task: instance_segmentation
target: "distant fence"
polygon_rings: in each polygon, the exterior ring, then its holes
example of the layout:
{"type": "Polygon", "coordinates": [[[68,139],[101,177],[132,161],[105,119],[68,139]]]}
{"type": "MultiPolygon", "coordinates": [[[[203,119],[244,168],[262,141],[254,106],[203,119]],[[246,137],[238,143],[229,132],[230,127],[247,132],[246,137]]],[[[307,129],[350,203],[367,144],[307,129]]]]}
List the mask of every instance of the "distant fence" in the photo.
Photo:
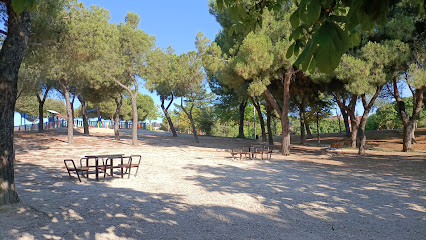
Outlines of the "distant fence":
{"type": "MultiPolygon", "coordinates": [[[[62,120],[63,121],[48,122],[43,124],[43,129],[47,129],[64,128],[68,127],[68,121],[62,120]]],[[[89,128],[108,128],[113,129],[114,127],[114,123],[108,122],[89,121],[89,128]]],[[[39,126],[38,122],[37,124],[29,124],[25,125],[17,126],[14,127],[14,131],[38,131],[39,127],[39,126]]],[[[130,129],[134,126],[132,122],[120,122],[119,124],[119,128],[122,129],[130,129]]],[[[83,127],[83,121],[79,120],[74,120],[74,127],[76,128],[83,127]]],[[[146,129],[146,123],[138,123],[137,127],[139,128],[137,129],[146,129]]]]}

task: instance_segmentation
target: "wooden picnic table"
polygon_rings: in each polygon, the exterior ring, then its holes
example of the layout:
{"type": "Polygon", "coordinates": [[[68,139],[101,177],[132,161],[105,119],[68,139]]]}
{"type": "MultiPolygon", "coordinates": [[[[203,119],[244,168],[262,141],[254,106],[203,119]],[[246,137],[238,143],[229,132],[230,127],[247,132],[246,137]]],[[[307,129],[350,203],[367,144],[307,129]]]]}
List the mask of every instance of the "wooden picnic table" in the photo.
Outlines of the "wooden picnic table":
{"type": "Polygon", "coordinates": [[[105,172],[107,168],[107,167],[111,169],[111,173],[110,171],[111,176],[113,176],[113,167],[114,169],[113,163],[113,159],[117,159],[117,158],[121,159],[121,164],[123,164],[123,158],[124,154],[101,154],[97,155],[89,155],[85,156],[86,158],[86,167],[95,167],[95,173],[97,182],[99,179],[99,170],[100,168],[99,163],[99,159],[105,159],[107,163],[107,160],[111,160],[111,164],[110,165],[106,165],[106,163],[104,163],[102,164],[102,168],[105,172]],[[89,159],[94,159],[95,161],[95,165],[93,166],[89,166],[89,159]]]}

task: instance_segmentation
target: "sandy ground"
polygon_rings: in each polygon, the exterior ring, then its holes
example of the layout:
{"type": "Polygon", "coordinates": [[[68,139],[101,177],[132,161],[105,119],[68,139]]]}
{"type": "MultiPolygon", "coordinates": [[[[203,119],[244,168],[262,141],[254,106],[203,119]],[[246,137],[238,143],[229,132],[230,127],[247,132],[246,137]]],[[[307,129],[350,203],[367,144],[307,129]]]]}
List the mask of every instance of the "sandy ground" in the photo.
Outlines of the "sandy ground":
{"type": "Polygon", "coordinates": [[[116,142],[111,131],[91,129],[91,136],[84,136],[76,132],[74,145],[67,145],[65,131],[50,131],[43,134],[33,133],[16,133],[16,183],[21,203],[0,207],[0,239],[214,239],[426,239],[426,155],[421,153],[378,152],[369,151],[366,157],[356,156],[356,151],[344,149],[333,154],[322,154],[321,148],[292,146],[292,155],[287,157],[274,153],[271,160],[235,160],[231,158],[230,149],[250,145],[254,141],[213,137],[200,137],[201,144],[194,143],[192,136],[182,134],[176,139],[168,133],[139,131],[139,146],[130,146],[129,132],[122,132],[123,140],[116,142]],[[63,159],[71,158],[77,160],[87,154],[110,154],[115,153],[142,154],[143,163],[137,176],[121,179],[118,174],[95,182],[94,175],[80,183],[76,178],[70,179],[64,168],[63,159]]]}

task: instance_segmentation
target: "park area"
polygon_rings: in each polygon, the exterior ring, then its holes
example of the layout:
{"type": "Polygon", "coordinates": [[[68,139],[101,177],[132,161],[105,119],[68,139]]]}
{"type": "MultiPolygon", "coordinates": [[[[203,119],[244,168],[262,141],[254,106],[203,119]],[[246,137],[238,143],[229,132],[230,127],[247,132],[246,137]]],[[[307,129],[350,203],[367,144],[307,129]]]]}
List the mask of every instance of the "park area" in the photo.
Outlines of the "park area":
{"type": "MultiPolygon", "coordinates": [[[[386,131],[368,132],[367,155],[357,155],[357,149],[342,148],[332,154],[321,151],[332,142],[345,140],[340,136],[330,135],[322,136],[321,147],[316,146],[316,139],[309,139],[307,146],[292,144],[290,156],[283,156],[276,150],[270,160],[232,159],[230,150],[253,144],[255,140],[200,136],[200,143],[195,143],[192,135],[181,134],[173,138],[170,133],[138,130],[139,146],[131,146],[131,130],[121,130],[122,141],[115,141],[112,129],[91,129],[91,135],[85,135],[75,129],[73,145],[67,144],[67,129],[55,129],[43,133],[15,132],[16,171],[15,180],[21,203],[0,206],[0,239],[219,239],[423,239],[426,235],[426,129],[418,129],[415,152],[400,152],[402,146],[401,131],[386,131]],[[112,154],[117,153],[142,154],[142,163],[137,176],[120,178],[119,173],[96,181],[93,174],[79,182],[75,174],[70,180],[62,160],[71,158],[77,160],[87,154],[112,154]]],[[[293,137],[292,143],[297,143],[298,139],[293,137]]]]}

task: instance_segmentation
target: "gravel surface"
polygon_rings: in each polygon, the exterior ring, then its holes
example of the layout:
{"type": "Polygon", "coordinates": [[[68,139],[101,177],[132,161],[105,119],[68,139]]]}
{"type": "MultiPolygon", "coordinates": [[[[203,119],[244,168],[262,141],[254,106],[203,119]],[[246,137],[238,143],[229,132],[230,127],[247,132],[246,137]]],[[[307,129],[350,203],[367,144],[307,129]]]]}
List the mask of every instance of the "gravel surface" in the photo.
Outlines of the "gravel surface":
{"type": "Polygon", "coordinates": [[[339,151],[334,154],[325,154],[320,148],[292,146],[292,155],[287,157],[274,153],[271,160],[241,160],[232,158],[229,151],[255,143],[251,140],[200,136],[201,143],[195,143],[191,135],[182,134],[174,139],[169,133],[144,131],[139,131],[139,146],[130,146],[130,131],[122,130],[122,141],[114,141],[112,131],[92,129],[91,136],[85,136],[76,131],[73,145],[66,144],[66,130],[37,133],[16,133],[16,186],[21,199],[20,203],[0,207],[0,239],[213,239],[426,239],[426,156],[417,154],[368,151],[368,156],[360,157],[350,150],[339,151]],[[80,183],[74,176],[70,179],[64,167],[63,160],[69,158],[77,160],[87,154],[111,154],[115,153],[142,154],[142,165],[137,176],[120,178],[118,172],[99,181],[94,181],[94,174],[80,183]]]}

